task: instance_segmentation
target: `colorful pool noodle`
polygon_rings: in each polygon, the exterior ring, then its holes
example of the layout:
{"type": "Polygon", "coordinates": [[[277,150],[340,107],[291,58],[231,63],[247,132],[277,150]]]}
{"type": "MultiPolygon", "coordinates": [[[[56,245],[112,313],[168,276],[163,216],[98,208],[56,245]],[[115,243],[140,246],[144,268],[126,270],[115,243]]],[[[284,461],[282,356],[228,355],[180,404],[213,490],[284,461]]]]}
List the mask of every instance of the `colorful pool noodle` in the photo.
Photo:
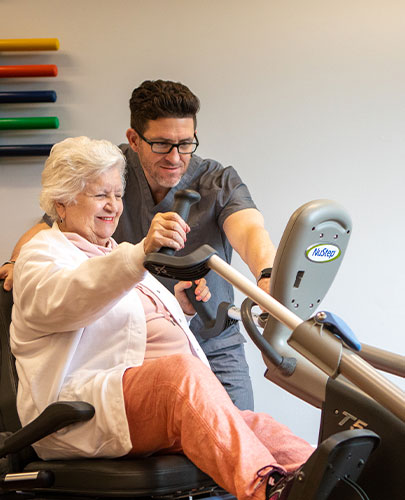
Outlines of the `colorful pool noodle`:
{"type": "Polygon", "coordinates": [[[0,39],[0,51],[29,51],[52,50],[59,50],[59,40],[56,38],[31,38],[29,39],[0,39]]]}
{"type": "Polygon", "coordinates": [[[0,157],[4,157],[29,156],[48,156],[53,145],[54,144],[37,144],[33,145],[0,145],[0,157]]]}
{"type": "Polygon", "coordinates": [[[22,117],[18,118],[0,118],[0,130],[30,129],[54,129],[59,127],[59,121],[57,117],[22,117]]]}
{"type": "Polygon", "coordinates": [[[0,91],[0,103],[24,103],[47,102],[55,102],[57,98],[56,92],[52,90],[42,90],[40,91],[0,91]]]}
{"type": "Polygon", "coordinates": [[[56,65],[50,64],[48,65],[18,65],[0,66],[0,78],[19,77],[37,77],[46,76],[55,77],[58,73],[58,69],[56,65]]]}

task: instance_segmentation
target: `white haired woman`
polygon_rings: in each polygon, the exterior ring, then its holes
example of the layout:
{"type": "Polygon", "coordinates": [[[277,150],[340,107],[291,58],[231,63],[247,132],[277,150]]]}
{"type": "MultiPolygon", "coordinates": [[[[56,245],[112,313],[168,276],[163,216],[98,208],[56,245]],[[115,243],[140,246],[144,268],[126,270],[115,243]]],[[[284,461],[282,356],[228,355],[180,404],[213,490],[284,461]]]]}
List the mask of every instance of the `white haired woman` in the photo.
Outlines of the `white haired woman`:
{"type": "MultiPolygon", "coordinates": [[[[205,356],[189,329],[185,315],[196,313],[183,291],[192,283],[178,283],[175,289],[176,298],[143,268],[144,255],[165,246],[178,250],[183,247],[189,227],[176,213],[157,214],[145,239],[138,244],[123,243],[118,246],[111,237],[121,216],[125,174],[125,161],[119,149],[108,142],[79,137],[65,140],[53,147],[42,174],[41,208],[55,221],[51,229],[41,231],[24,245],[15,267],[14,282],[14,305],[11,329],[11,341],[19,378],[17,405],[22,424],[27,424],[49,404],[58,400],[84,400],[95,406],[95,417],[89,421],[57,432],[33,445],[42,459],[74,457],[117,457],[129,454],[146,455],[159,451],[184,453],[220,485],[239,498],[286,498],[295,471],[313,451],[311,446],[267,415],[238,410],[210,369],[205,356]]],[[[200,280],[196,289],[197,299],[205,301],[211,296],[204,280],[200,280]]]]}

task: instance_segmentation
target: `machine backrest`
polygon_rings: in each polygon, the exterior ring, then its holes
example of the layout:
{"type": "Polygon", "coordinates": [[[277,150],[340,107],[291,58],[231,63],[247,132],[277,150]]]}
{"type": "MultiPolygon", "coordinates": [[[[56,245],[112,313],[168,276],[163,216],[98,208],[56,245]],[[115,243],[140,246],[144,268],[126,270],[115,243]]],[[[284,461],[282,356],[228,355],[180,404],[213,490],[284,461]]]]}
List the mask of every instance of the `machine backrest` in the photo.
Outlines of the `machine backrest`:
{"type": "Polygon", "coordinates": [[[15,362],[10,349],[10,334],[9,329],[11,321],[11,314],[13,302],[12,292],[6,292],[3,287],[3,280],[0,280],[0,432],[8,431],[13,433],[21,427],[16,407],[16,397],[18,380],[15,367],[15,362]]]}

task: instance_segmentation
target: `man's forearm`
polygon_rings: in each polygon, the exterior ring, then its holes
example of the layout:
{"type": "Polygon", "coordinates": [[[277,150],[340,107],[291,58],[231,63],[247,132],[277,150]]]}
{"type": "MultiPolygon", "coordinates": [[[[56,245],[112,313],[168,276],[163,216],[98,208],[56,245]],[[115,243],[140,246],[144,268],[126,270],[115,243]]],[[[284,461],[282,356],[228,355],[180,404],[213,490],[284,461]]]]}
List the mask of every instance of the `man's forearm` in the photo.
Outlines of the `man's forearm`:
{"type": "Polygon", "coordinates": [[[276,250],[265,227],[262,215],[255,209],[247,209],[235,213],[228,217],[224,224],[224,229],[229,240],[232,246],[238,253],[247,265],[254,276],[257,279],[262,269],[272,267],[276,252],[276,250]]]}
{"type": "Polygon", "coordinates": [[[245,255],[241,256],[249,268],[255,278],[258,279],[260,273],[264,268],[268,268],[273,266],[276,250],[267,232],[264,228],[257,228],[256,230],[252,230],[251,234],[247,234],[246,238],[249,242],[245,250],[245,255]]]}

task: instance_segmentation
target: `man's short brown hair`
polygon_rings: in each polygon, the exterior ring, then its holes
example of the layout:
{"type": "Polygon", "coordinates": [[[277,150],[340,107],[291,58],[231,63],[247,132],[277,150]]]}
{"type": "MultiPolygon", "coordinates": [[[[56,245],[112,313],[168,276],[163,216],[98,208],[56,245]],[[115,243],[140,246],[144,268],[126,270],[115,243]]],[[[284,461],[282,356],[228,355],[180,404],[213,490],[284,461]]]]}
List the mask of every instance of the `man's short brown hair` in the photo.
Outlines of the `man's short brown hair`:
{"type": "Polygon", "coordinates": [[[155,81],[147,80],[133,91],[130,101],[131,119],[131,127],[142,134],[145,132],[149,120],[155,120],[159,118],[184,118],[191,117],[194,121],[194,130],[197,122],[196,115],[200,107],[200,102],[197,96],[192,93],[188,87],[179,82],[156,80],[155,81]]]}

